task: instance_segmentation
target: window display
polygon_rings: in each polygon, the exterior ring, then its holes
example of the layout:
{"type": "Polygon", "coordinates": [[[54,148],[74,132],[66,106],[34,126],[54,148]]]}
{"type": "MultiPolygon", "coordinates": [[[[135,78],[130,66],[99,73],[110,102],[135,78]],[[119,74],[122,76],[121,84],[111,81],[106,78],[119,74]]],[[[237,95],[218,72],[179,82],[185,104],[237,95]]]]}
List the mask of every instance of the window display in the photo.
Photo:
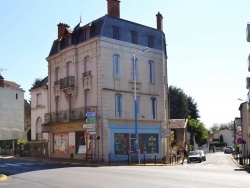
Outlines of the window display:
{"type": "Polygon", "coordinates": [[[54,153],[68,153],[69,140],[68,139],[68,133],[66,132],[63,132],[59,133],[54,133],[54,153]]]}
{"type": "Polygon", "coordinates": [[[114,146],[115,154],[118,155],[126,155],[128,151],[126,150],[129,150],[129,134],[127,133],[115,133],[114,136],[114,146]]]}

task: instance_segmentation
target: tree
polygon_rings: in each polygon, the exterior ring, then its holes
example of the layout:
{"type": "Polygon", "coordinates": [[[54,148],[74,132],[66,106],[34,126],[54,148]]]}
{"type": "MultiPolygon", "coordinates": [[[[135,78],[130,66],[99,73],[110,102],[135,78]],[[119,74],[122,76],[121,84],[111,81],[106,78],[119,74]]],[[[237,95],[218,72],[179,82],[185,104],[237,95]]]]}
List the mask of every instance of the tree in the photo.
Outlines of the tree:
{"type": "Polygon", "coordinates": [[[170,86],[169,89],[170,107],[170,118],[173,119],[183,119],[187,118],[188,114],[188,106],[187,97],[185,93],[184,93],[182,89],[172,86],[170,86]]]}
{"type": "Polygon", "coordinates": [[[204,144],[206,144],[208,141],[209,136],[208,131],[205,127],[203,123],[198,121],[199,120],[192,119],[191,120],[189,116],[189,119],[187,127],[188,132],[191,134],[191,143],[193,143],[193,139],[192,141],[193,136],[195,136],[195,140],[198,145],[201,146],[204,144]]]}
{"type": "Polygon", "coordinates": [[[221,130],[228,129],[233,131],[234,129],[234,121],[231,121],[231,122],[219,124],[216,123],[214,124],[213,125],[209,130],[212,132],[220,131],[221,130]]]}
{"type": "Polygon", "coordinates": [[[199,112],[197,108],[197,104],[191,96],[187,96],[182,89],[178,88],[174,86],[170,86],[169,88],[170,106],[170,118],[173,119],[184,119],[188,117],[189,115],[191,118],[192,119],[196,119],[197,121],[200,116],[199,117],[199,112]]]}
{"type": "Polygon", "coordinates": [[[200,118],[199,114],[199,110],[197,108],[197,104],[191,96],[188,96],[187,99],[188,103],[188,107],[189,113],[188,115],[193,119],[199,120],[198,119],[200,118]]]}

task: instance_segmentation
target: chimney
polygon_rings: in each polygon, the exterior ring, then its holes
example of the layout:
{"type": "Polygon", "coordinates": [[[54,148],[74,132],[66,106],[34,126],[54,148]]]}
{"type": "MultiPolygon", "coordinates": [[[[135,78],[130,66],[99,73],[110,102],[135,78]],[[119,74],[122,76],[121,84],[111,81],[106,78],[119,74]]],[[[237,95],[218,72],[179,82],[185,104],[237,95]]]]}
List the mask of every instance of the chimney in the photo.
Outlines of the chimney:
{"type": "Polygon", "coordinates": [[[116,17],[120,17],[120,1],[118,0],[107,0],[108,10],[108,14],[116,17]]]}
{"type": "Polygon", "coordinates": [[[64,32],[66,28],[70,28],[69,27],[68,25],[63,23],[60,23],[56,26],[58,26],[58,39],[62,37],[64,32]]]}
{"type": "Polygon", "coordinates": [[[157,20],[157,29],[163,31],[163,24],[162,21],[163,23],[163,18],[161,14],[160,13],[159,11],[157,15],[156,14],[157,20]]]}
{"type": "Polygon", "coordinates": [[[4,79],[1,75],[0,73],[0,87],[4,87],[4,79]]]}

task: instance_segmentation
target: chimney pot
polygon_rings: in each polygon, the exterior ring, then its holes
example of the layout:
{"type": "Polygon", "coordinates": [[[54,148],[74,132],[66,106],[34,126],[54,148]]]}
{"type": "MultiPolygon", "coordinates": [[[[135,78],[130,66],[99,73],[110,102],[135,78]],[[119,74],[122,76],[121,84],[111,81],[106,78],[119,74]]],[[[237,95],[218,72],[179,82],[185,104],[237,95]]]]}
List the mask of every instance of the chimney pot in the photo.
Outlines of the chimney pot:
{"type": "Polygon", "coordinates": [[[108,14],[116,17],[120,17],[120,1],[118,0],[107,0],[108,10],[108,14]]]}
{"type": "Polygon", "coordinates": [[[4,79],[0,74],[0,87],[4,87],[4,79]]]}
{"type": "Polygon", "coordinates": [[[58,26],[58,39],[62,37],[64,32],[66,28],[70,28],[69,27],[68,25],[63,23],[60,23],[56,26],[58,26]]]}
{"type": "Polygon", "coordinates": [[[157,20],[157,29],[163,31],[163,17],[160,13],[159,11],[157,15],[156,14],[157,20]]]}

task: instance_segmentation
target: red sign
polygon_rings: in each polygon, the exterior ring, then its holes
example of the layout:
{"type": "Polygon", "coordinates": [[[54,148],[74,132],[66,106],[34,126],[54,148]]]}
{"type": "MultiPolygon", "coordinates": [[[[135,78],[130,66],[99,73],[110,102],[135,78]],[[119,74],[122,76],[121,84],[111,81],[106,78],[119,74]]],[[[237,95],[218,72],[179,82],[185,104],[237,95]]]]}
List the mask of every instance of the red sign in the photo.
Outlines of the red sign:
{"type": "Polygon", "coordinates": [[[242,144],[243,140],[242,138],[238,138],[237,141],[238,144],[242,144]]]}

